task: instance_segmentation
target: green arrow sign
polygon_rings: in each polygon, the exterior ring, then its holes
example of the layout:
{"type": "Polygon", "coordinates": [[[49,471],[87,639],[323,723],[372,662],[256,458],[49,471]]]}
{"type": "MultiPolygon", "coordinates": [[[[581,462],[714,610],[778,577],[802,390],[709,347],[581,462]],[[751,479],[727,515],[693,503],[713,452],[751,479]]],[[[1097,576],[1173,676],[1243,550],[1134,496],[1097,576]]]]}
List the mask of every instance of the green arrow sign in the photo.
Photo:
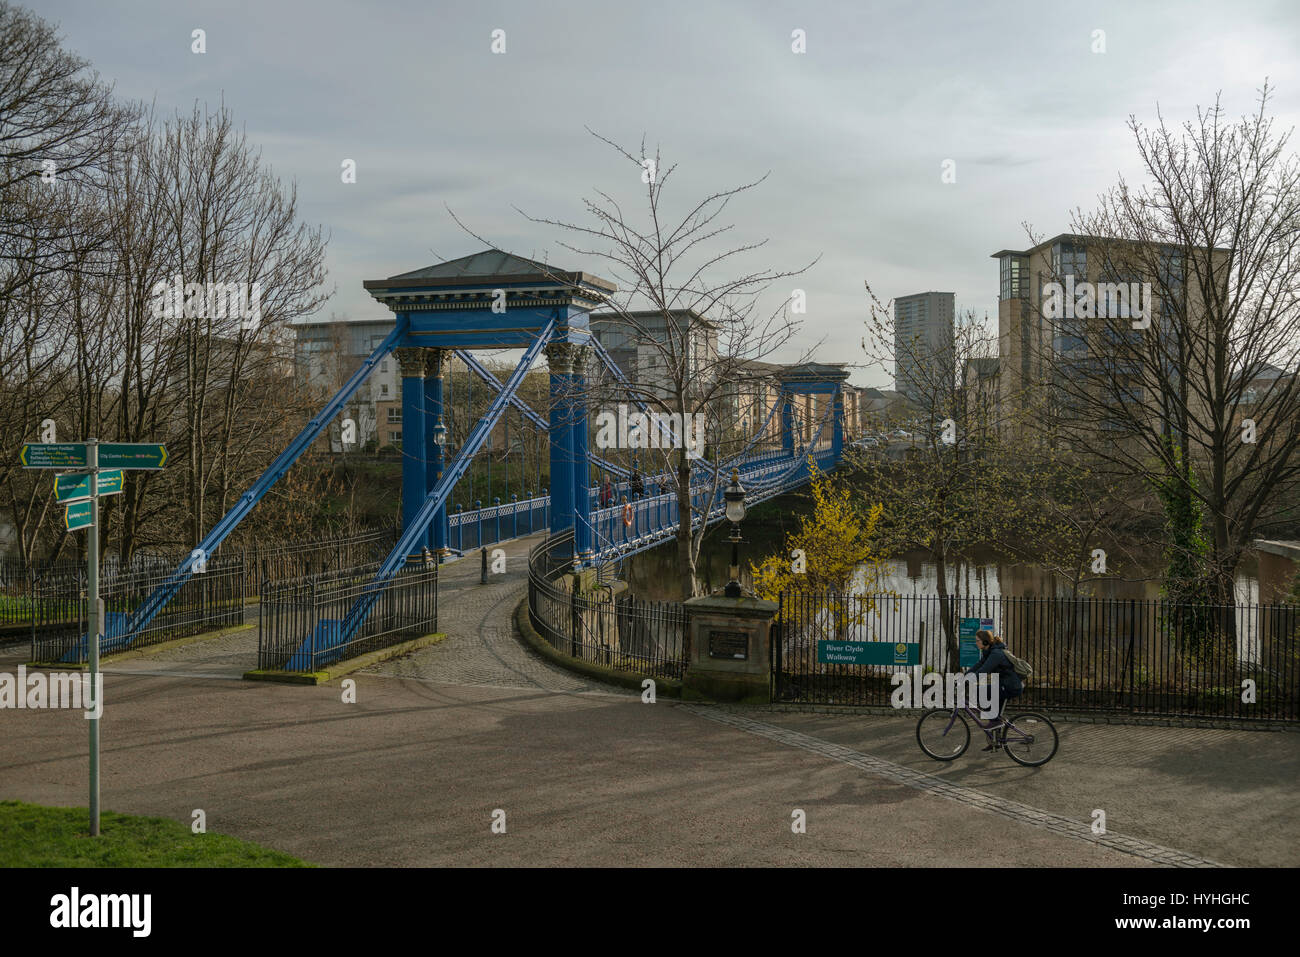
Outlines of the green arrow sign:
{"type": "Polygon", "coordinates": [[[99,446],[98,463],[101,468],[160,469],[164,467],[167,456],[166,448],[160,444],[129,443],[125,444],[104,443],[99,446]]]}
{"type": "MultiPolygon", "coordinates": [[[[90,498],[89,475],[56,476],[56,501],[67,502],[90,498]]],[[[98,495],[102,497],[121,493],[123,488],[123,473],[121,469],[105,470],[98,474],[98,495]]]]}
{"type": "Polygon", "coordinates": [[[23,467],[56,469],[85,468],[88,462],[86,445],[82,443],[33,443],[22,445],[20,452],[20,461],[23,467]]]}
{"type": "Polygon", "coordinates": [[[65,510],[65,525],[69,531],[91,526],[91,504],[89,500],[68,505],[65,510]]]}

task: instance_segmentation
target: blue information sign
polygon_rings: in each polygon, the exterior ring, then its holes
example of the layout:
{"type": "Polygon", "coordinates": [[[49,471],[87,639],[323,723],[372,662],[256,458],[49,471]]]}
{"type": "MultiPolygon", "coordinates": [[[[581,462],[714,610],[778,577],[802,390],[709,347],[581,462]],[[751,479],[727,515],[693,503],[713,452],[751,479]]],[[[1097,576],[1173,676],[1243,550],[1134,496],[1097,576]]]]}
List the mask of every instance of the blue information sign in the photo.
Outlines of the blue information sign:
{"type": "Polygon", "coordinates": [[[992,630],[994,623],[992,618],[982,618],[964,617],[959,620],[959,666],[965,668],[978,664],[981,654],[976,641],[976,633],[980,630],[992,630]]]}

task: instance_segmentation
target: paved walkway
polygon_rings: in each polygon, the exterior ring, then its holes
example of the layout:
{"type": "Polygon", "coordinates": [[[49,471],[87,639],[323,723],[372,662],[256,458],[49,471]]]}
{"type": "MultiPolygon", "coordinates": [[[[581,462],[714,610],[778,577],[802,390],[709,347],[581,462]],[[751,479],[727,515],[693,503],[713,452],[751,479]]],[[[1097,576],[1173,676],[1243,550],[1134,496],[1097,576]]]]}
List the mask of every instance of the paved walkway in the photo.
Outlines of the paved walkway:
{"type": "MultiPolygon", "coordinates": [[[[1126,866],[1300,865],[1300,819],[1292,796],[1300,771],[1300,734],[1063,724],[1057,758],[1042,769],[1021,769],[1002,756],[973,752],[950,764],[937,764],[918,752],[912,719],[641,702],[638,694],[593,683],[537,657],[514,636],[511,617],[526,588],[526,553],[536,538],[506,545],[507,571],[480,586],[477,556],[444,566],[440,602],[441,643],[356,673],[357,702],[344,703],[336,685],[301,687],[225,680],[252,666],[255,630],[207,640],[108,668],[104,730],[104,807],[189,821],[193,808],[205,809],[210,827],[329,865],[825,865],[1126,866]],[[490,817],[497,808],[507,813],[507,834],[492,834],[490,817]],[[1094,810],[1106,811],[1107,834],[1091,832],[1094,810]],[[790,830],[796,809],[807,813],[807,833],[790,830]]],[[[77,712],[0,711],[0,796],[59,805],[85,805],[85,723],[77,712]]]]}
{"type": "Polygon", "coordinates": [[[489,575],[488,585],[481,584],[481,561],[477,552],[440,569],[439,608],[439,630],[449,636],[439,644],[364,669],[367,674],[430,680],[445,684],[523,688],[572,693],[597,691],[616,694],[639,695],[594,681],[554,665],[525,646],[515,634],[513,622],[514,611],[526,592],[528,551],[544,537],[543,533],[499,546],[506,554],[506,572],[489,575]]]}

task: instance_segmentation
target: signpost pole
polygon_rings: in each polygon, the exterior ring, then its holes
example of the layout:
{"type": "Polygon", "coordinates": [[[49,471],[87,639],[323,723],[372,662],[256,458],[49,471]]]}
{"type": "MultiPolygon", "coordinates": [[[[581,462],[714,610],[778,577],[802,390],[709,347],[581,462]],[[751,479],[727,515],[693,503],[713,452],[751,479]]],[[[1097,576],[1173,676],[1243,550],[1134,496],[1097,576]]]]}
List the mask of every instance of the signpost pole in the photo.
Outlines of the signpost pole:
{"type": "MultiPolygon", "coordinates": [[[[102,625],[99,601],[98,563],[99,559],[98,452],[97,438],[87,440],[87,466],[89,470],[90,512],[91,523],[87,531],[88,653],[91,694],[99,697],[98,684],[100,642],[99,638],[102,625]]],[[[100,813],[99,762],[100,758],[99,717],[90,717],[90,734],[89,792],[90,836],[100,835],[100,813]]],[[[91,715],[96,715],[102,711],[100,700],[92,700],[91,715]]]]}

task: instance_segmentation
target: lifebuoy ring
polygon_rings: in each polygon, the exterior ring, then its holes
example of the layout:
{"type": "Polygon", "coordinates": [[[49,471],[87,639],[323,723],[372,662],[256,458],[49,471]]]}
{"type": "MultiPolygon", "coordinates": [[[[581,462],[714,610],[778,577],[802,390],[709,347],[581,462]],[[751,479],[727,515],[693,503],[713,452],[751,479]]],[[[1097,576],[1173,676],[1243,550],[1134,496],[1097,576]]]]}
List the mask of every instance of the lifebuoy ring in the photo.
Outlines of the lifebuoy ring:
{"type": "Polygon", "coordinates": [[[632,504],[628,503],[624,505],[623,512],[623,522],[626,527],[631,527],[633,520],[632,504]]]}

